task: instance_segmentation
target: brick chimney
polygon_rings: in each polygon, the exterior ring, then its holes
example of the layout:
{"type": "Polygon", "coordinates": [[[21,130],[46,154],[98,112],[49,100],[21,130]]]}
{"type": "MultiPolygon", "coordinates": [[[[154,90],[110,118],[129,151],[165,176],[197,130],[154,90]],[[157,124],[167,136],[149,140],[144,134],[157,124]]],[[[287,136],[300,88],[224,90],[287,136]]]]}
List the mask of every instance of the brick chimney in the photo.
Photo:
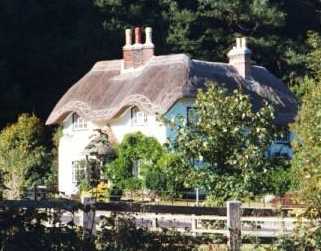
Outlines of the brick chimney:
{"type": "Polygon", "coordinates": [[[152,42],[152,30],[149,26],[145,28],[145,42],[146,43],[142,44],[142,36],[140,27],[134,28],[135,42],[136,43],[132,44],[132,29],[126,29],[125,34],[125,44],[123,47],[123,51],[124,69],[134,69],[139,67],[143,65],[150,59],[154,56],[154,45],[152,42]]]}
{"type": "Polygon", "coordinates": [[[251,54],[252,54],[251,50],[247,48],[247,42],[245,37],[241,37],[243,38],[236,38],[236,46],[235,46],[228,52],[229,64],[234,66],[238,73],[245,79],[247,79],[251,77],[251,54]]]}
{"type": "Polygon", "coordinates": [[[145,42],[143,50],[143,59],[144,63],[148,61],[148,60],[154,56],[154,45],[152,41],[152,28],[150,27],[146,27],[145,30],[145,42]]]}

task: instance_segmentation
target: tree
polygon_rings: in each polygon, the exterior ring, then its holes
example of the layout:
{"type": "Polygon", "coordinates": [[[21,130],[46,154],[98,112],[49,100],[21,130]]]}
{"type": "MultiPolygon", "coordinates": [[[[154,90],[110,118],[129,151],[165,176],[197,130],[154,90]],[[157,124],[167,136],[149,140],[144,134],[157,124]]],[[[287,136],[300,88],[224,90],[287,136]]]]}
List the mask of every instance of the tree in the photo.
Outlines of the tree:
{"type": "Polygon", "coordinates": [[[6,190],[6,186],[4,185],[5,181],[5,171],[4,173],[1,169],[0,172],[0,200],[4,199],[3,198],[4,189],[5,190],[6,190]]]}
{"type": "Polygon", "coordinates": [[[315,85],[315,84],[320,83],[321,79],[321,38],[320,33],[309,31],[306,38],[305,45],[307,49],[307,52],[303,60],[305,65],[308,70],[303,78],[299,80],[292,85],[292,89],[300,101],[303,96],[311,90],[315,85]]]}
{"type": "Polygon", "coordinates": [[[33,185],[45,182],[45,181],[49,174],[49,168],[51,159],[46,148],[43,144],[43,125],[38,118],[33,115],[23,114],[19,116],[19,117],[17,122],[3,129],[0,133],[0,170],[7,173],[5,180],[5,185],[9,188],[6,192],[7,196],[11,199],[20,197],[24,189],[33,185]]]}
{"type": "Polygon", "coordinates": [[[175,145],[176,149],[186,157],[189,163],[191,175],[190,186],[202,188],[205,191],[217,202],[223,202],[229,199],[241,199],[246,196],[252,196],[273,191],[271,184],[269,184],[275,172],[282,171],[285,160],[272,158],[267,157],[267,151],[273,140],[276,133],[276,129],[273,125],[273,110],[271,105],[265,104],[257,111],[254,111],[249,97],[241,90],[234,90],[232,93],[214,84],[210,84],[208,90],[199,92],[196,99],[194,121],[188,125],[185,124],[179,125],[177,139],[175,145]]]}
{"type": "Polygon", "coordinates": [[[311,72],[307,78],[306,88],[302,99],[302,103],[296,120],[293,124],[291,128],[296,136],[296,139],[294,143],[294,157],[292,163],[293,169],[296,179],[297,187],[301,194],[302,200],[308,205],[310,216],[315,217],[321,217],[321,169],[320,165],[321,159],[321,76],[320,58],[321,52],[320,46],[321,42],[320,36],[316,34],[310,34],[308,42],[312,48],[311,52],[307,55],[307,63],[311,72]]]}
{"type": "Polygon", "coordinates": [[[307,54],[306,61],[308,68],[310,71],[310,76],[317,81],[321,81],[321,34],[319,33],[314,32],[310,32],[309,31],[307,40],[307,44],[309,47],[309,53],[307,54]]]}
{"type": "MultiPolygon", "coordinates": [[[[286,1],[252,0],[248,1],[236,0],[231,1],[217,0],[192,0],[184,1],[170,0],[152,1],[108,0],[96,0],[95,2],[104,17],[104,30],[113,38],[121,39],[124,27],[129,26],[152,26],[155,30],[156,53],[186,53],[196,58],[213,61],[225,61],[227,53],[234,41],[236,36],[249,36],[251,47],[254,52],[253,59],[259,64],[265,66],[286,80],[294,79],[305,74],[306,70],[304,62],[306,50],[304,43],[304,35],[309,29],[318,30],[320,25],[318,9],[320,10],[320,5],[312,0],[302,4],[298,1],[286,1]],[[299,8],[301,15],[297,14],[299,8]]],[[[116,46],[115,41],[111,41],[109,45],[116,46]]]]}

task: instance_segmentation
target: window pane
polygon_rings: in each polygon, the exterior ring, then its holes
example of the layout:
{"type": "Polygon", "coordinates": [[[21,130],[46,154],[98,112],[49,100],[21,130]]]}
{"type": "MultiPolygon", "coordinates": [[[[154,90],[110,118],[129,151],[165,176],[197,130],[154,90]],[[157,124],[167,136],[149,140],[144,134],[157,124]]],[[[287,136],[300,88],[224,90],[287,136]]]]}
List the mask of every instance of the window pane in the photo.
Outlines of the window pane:
{"type": "Polygon", "coordinates": [[[73,129],[83,129],[87,128],[87,121],[79,116],[78,114],[74,113],[72,117],[73,127],[73,129]]]}
{"type": "Polygon", "coordinates": [[[196,123],[198,118],[197,117],[197,112],[195,107],[187,107],[187,123],[188,125],[193,124],[195,124],[196,123]]]}
{"type": "Polygon", "coordinates": [[[147,114],[143,111],[141,111],[137,108],[139,107],[134,107],[132,108],[131,109],[131,121],[132,125],[143,125],[147,120],[147,114]]]}

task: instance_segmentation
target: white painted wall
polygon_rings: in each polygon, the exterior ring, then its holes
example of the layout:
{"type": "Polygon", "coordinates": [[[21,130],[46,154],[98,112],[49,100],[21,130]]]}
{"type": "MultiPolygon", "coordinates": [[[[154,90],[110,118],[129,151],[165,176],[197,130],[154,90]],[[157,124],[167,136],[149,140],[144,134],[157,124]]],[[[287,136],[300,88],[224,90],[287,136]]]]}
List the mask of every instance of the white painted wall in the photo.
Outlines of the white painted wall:
{"type": "Polygon", "coordinates": [[[164,123],[160,120],[159,120],[155,114],[147,114],[147,120],[144,124],[138,125],[132,123],[131,118],[131,112],[128,108],[121,116],[108,123],[109,124],[116,139],[119,143],[123,141],[124,136],[129,133],[141,132],[147,136],[151,136],[156,138],[161,143],[166,143],[166,129],[164,123]]]}
{"type": "Polygon", "coordinates": [[[59,191],[69,195],[77,193],[78,191],[76,184],[72,183],[72,161],[84,159],[85,157],[84,153],[84,149],[87,145],[90,140],[90,136],[93,135],[94,131],[98,126],[90,122],[87,122],[87,129],[73,129],[72,120],[72,116],[70,115],[64,120],[63,125],[63,135],[60,139],[58,153],[59,168],[58,169],[58,183],[59,191]]]}
{"type": "MultiPolygon", "coordinates": [[[[60,140],[59,145],[59,166],[58,175],[59,191],[69,195],[76,194],[78,191],[76,184],[72,184],[72,162],[78,160],[85,159],[84,149],[88,144],[90,140],[90,136],[94,134],[94,130],[106,126],[106,123],[94,123],[87,120],[87,129],[79,129],[77,130],[73,129],[72,120],[72,116],[70,115],[63,121],[63,135],[60,140]]],[[[141,132],[147,136],[155,137],[161,144],[168,142],[168,138],[174,139],[175,135],[175,131],[165,125],[163,121],[158,118],[155,114],[147,114],[147,121],[142,125],[136,125],[132,123],[130,108],[125,111],[116,119],[108,123],[117,141],[119,144],[127,133],[141,132]]],[[[170,109],[166,115],[166,119],[174,121],[177,117],[182,116],[186,119],[187,106],[192,106],[192,99],[181,99],[170,109]]]]}
{"type": "MultiPolygon", "coordinates": [[[[147,136],[155,137],[161,144],[168,142],[168,139],[173,139],[175,136],[175,130],[165,125],[163,120],[159,118],[154,114],[147,114],[147,121],[142,125],[134,125],[131,120],[131,116],[130,109],[127,109],[121,116],[114,120],[109,123],[114,135],[119,143],[123,138],[126,134],[140,131],[147,136]]],[[[182,116],[186,119],[187,107],[192,106],[194,100],[185,98],[180,100],[166,113],[165,118],[171,121],[175,121],[175,118],[182,116]]]]}

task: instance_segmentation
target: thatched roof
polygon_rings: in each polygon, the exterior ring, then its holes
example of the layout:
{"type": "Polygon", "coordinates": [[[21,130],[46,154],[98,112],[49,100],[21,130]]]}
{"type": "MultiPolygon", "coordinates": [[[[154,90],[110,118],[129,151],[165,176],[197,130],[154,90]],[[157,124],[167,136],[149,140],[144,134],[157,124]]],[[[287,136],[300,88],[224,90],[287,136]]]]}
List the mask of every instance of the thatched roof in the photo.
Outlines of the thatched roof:
{"type": "Polygon", "coordinates": [[[251,66],[252,78],[246,81],[238,74],[234,67],[228,64],[202,61],[190,59],[186,54],[174,54],[176,55],[155,56],[142,67],[133,71],[122,71],[122,60],[103,61],[98,63],[81,79],[68,90],[55,107],[47,120],[47,124],[60,123],[70,112],[75,112],[86,119],[93,121],[110,121],[128,107],[135,105],[148,112],[164,114],[182,97],[195,97],[198,88],[204,88],[206,80],[212,80],[230,89],[241,88],[246,89],[252,99],[255,108],[260,106],[262,99],[267,99],[277,106],[276,123],[282,125],[293,121],[297,112],[297,104],[293,95],[284,84],[264,67],[251,66]]]}

